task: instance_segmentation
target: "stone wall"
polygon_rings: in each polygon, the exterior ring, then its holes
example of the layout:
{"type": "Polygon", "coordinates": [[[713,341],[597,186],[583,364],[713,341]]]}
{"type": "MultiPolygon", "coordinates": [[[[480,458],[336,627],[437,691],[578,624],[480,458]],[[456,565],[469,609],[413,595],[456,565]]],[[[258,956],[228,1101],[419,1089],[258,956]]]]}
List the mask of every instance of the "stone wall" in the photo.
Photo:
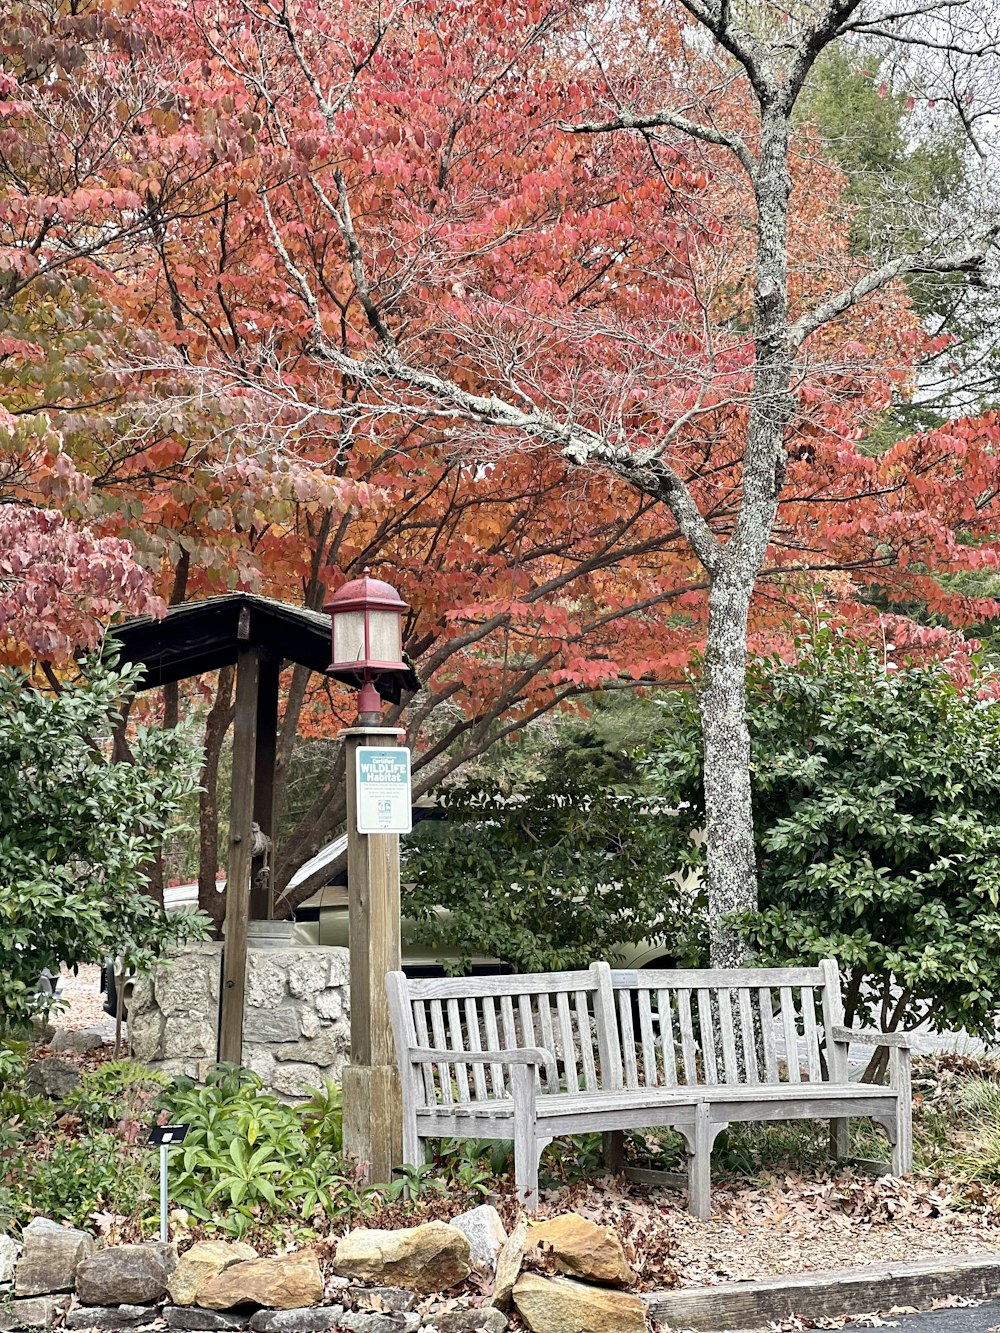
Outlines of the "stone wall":
{"type": "MultiPolygon", "coordinates": [[[[285,1097],[303,1097],[330,1077],[338,1082],[349,1053],[349,955],[347,949],[316,947],[249,949],[243,1041],[243,1064],[259,1075],[267,1087],[285,1097]]],[[[185,1075],[200,1081],[216,1058],[221,976],[221,943],[186,945],[157,966],[150,977],[136,980],[128,1005],[128,1029],[133,1057],[171,1076],[185,1075]]]]}

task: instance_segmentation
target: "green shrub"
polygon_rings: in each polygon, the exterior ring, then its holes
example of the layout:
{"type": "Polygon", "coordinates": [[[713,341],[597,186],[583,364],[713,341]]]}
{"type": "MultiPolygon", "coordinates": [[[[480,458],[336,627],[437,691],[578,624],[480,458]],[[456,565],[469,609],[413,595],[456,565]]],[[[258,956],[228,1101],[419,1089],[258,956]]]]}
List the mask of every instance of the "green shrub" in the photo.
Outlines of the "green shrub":
{"type": "Polygon", "coordinates": [[[170,1084],[169,1078],[135,1061],[121,1060],[106,1062],[83,1073],[77,1087],[62,1100],[66,1112],[77,1115],[89,1126],[99,1128],[124,1122],[149,1122],[152,1105],[170,1084]]]}
{"type": "MultiPolygon", "coordinates": [[[[821,957],[836,957],[843,973],[846,1022],[866,1022],[872,1013],[885,1028],[911,1028],[925,1021],[937,1031],[964,1028],[991,1038],[1000,989],[1000,705],[994,697],[998,678],[973,662],[966,682],[955,682],[944,663],[921,665],[894,661],[884,648],[853,644],[822,630],[798,646],[794,663],[771,660],[752,664],[748,686],[748,718],[752,741],[752,778],[760,910],[741,919],[762,964],[812,964],[821,957]]],[[[677,862],[704,866],[704,849],[696,834],[704,825],[700,725],[695,696],[678,692],[664,701],[666,726],[650,761],[665,798],[680,811],[664,833],[675,838],[677,862]]]]}
{"type": "Polygon", "coordinates": [[[292,1218],[306,1226],[365,1207],[356,1171],[341,1158],[342,1124],[339,1091],[329,1086],[303,1107],[288,1106],[266,1091],[257,1075],[232,1065],[217,1065],[202,1088],[185,1079],[163,1095],[161,1103],[169,1118],[191,1126],[184,1143],[172,1156],[171,1197],[173,1204],[214,1230],[241,1237],[252,1227],[275,1226],[292,1218]]]}

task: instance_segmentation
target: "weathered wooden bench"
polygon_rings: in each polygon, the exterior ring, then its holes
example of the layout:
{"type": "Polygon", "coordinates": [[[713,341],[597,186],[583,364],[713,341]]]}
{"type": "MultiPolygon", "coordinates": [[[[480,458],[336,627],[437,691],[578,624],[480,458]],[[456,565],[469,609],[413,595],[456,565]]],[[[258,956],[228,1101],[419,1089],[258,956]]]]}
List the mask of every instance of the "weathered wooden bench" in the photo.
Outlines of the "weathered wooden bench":
{"type": "Polygon", "coordinates": [[[402,972],[388,973],[386,983],[402,1085],[404,1162],[415,1165],[424,1162],[424,1140],[443,1137],[513,1140],[517,1189],[526,1206],[535,1207],[540,1152],[558,1135],[602,1132],[609,1168],[622,1170],[621,1134],[625,1129],[672,1127],[682,1136],[688,1148],[688,1207],[700,1218],[710,1214],[710,1152],[719,1133],[733,1122],[828,1118],[833,1152],[840,1159],[847,1155],[849,1118],[867,1116],[884,1127],[892,1147],[892,1172],[904,1175],[912,1166],[909,1046],[907,1035],[845,1030],[837,963],[826,959],[818,967],[721,971],[622,971],[597,962],[586,971],[467,979],[408,980],[402,972]],[[848,1080],[848,1043],[890,1047],[889,1087],[873,1086],[848,1080]]]}

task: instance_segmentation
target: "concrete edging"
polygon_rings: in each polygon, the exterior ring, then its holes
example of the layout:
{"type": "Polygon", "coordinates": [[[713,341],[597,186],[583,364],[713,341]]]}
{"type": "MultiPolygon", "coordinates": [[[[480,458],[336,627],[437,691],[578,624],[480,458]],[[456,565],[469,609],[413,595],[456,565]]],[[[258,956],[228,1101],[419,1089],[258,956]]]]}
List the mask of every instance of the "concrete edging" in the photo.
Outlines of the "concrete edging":
{"type": "Polygon", "coordinates": [[[811,1319],[885,1311],[897,1306],[925,1307],[934,1300],[951,1295],[973,1298],[994,1298],[1000,1295],[1000,1251],[963,1256],[939,1255],[920,1262],[844,1270],[830,1270],[744,1282],[731,1282],[716,1286],[643,1294],[653,1325],[665,1330],[710,1330],[717,1333],[765,1328],[771,1323],[795,1315],[811,1319]]]}

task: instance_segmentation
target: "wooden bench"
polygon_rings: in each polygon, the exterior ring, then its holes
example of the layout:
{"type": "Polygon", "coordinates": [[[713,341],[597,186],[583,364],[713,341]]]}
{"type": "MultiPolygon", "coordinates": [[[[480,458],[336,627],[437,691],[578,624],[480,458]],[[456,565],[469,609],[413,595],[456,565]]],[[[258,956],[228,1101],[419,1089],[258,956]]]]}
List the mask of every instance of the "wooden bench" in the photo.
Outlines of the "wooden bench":
{"type": "Polygon", "coordinates": [[[604,1134],[605,1159],[612,1170],[623,1169],[622,1131],[670,1126],[682,1136],[688,1148],[688,1207],[699,1218],[710,1215],[710,1154],[718,1134],[732,1122],[828,1118],[834,1156],[847,1156],[849,1118],[867,1116],[884,1128],[892,1145],[892,1173],[905,1175],[912,1167],[911,1100],[908,1036],[845,1030],[836,962],[826,959],[818,967],[727,971],[618,971],[601,962],[582,972],[411,981],[401,972],[388,973],[386,983],[402,1086],[404,1162],[415,1165],[424,1162],[424,1140],[442,1137],[513,1140],[517,1190],[526,1207],[535,1207],[540,1152],[558,1135],[598,1131],[604,1134]],[[848,1081],[848,1043],[890,1047],[888,1088],[848,1081]]]}

